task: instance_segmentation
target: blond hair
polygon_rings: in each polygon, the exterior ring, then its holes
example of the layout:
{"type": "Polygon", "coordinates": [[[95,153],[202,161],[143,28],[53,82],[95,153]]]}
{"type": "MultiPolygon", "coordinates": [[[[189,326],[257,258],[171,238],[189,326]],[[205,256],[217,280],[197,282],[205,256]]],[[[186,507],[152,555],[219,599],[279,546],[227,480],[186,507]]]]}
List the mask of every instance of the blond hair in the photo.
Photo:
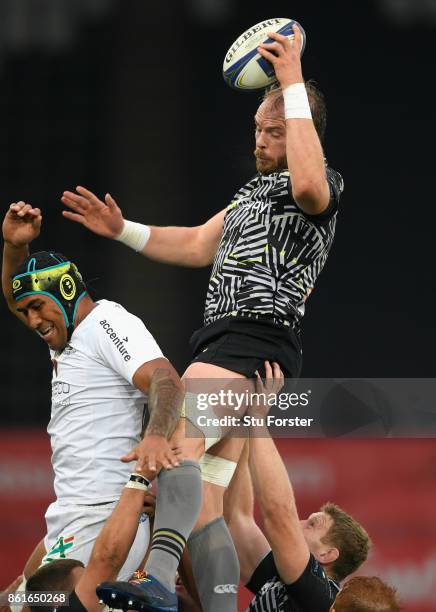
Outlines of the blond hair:
{"type": "Polygon", "coordinates": [[[358,569],[363,562],[367,559],[371,543],[368,533],[365,530],[358,522],[334,503],[328,502],[322,506],[321,510],[329,515],[332,519],[333,523],[326,534],[321,540],[323,543],[331,545],[338,549],[339,553],[338,559],[331,564],[331,572],[339,582],[358,569]]]}

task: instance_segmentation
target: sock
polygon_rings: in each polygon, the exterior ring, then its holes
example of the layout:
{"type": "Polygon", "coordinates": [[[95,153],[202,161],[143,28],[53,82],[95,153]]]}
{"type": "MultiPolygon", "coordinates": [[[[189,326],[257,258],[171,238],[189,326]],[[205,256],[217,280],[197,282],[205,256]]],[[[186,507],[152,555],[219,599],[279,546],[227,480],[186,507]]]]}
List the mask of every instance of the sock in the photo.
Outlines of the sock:
{"type": "Polygon", "coordinates": [[[188,539],[188,547],[191,558],[193,572],[201,602],[204,612],[237,612],[237,593],[240,577],[240,567],[236,551],[229,530],[222,516],[194,532],[188,539]]]}
{"type": "Polygon", "coordinates": [[[202,491],[201,470],[198,462],[185,460],[176,468],[169,470],[162,469],[158,477],[158,487],[154,527],[150,555],[145,567],[145,570],[156,578],[171,592],[175,592],[175,577],[180,560],[188,538],[195,524],[201,509],[202,499],[202,491]]]}

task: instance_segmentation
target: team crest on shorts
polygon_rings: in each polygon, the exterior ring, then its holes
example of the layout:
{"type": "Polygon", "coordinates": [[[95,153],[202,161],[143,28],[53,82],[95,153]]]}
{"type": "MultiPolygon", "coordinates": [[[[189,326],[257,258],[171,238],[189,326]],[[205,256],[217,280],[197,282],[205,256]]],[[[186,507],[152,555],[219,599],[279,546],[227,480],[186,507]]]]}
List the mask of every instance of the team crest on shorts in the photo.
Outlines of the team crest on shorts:
{"type": "Polygon", "coordinates": [[[74,544],[75,536],[70,536],[65,538],[62,536],[60,536],[52,547],[48,552],[44,560],[44,563],[48,563],[58,559],[64,559],[67,557],[66,553],[74,544]]]}

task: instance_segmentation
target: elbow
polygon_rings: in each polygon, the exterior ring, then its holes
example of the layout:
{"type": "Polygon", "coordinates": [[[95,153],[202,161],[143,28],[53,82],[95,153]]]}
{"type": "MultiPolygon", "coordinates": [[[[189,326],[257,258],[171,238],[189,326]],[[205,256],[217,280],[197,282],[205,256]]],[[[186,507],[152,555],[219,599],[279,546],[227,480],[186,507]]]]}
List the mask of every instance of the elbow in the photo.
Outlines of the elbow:
{"type": "Polygon", "coordinates": [[[300,529],[300,521],[297,512],[293,512],[289,507],[277,507],[274,511],[268,512],[263,514],[263,521],[265,533],[268,539],[271,534],[284,533],[292,533],[296,529],[300,529]]]}
{"type": "Polygon", "coordinates": [[[298,181],[294,181],[292,185],[292,192],[294,199],[308,199],[316,197],[319,189],[316,181],[313,181],[309,179],[299,179],[298,181]]]}
{"type": "Polygon", "coordinates": [[[329,188],[327,183],[324,178],[322,181],[306,179],[304,180],[300,180],[295,184],[292,185],[292,196],[302,210],[308,214],[320,214],[327,208],[330,198],[329,188]]]}
{"type": "Polygon", "coordinates": [[[265,524],[268,522],[275,524],[279,522],[287,523],[298,520],[298,514],[294,503],[289,500],[285,501],[269,500],[261,505],[261,510],[265,524]]]}
{"type": "Polygon", "coordinates": [[[198,244],[193,250],[190,257],[192,267],[198,268],[202,268],[211,265],[213,259],[210,255],[205,248],[198,244]]]}
{"type": "Polygon", "coordinates": [[[193,266],[200,268],[209,266],[213,261],[215,252],[211,252],[212,250],[211,246],[207,238],[202,231],[202,226],[199,226],[195,235],[195,238],[192,244],[191,257],[193,262],[193,266]]]}
{"type": "Polygon", "coordinates": [[[191,259],[193,268],[201,268],[209,266],[211,262],[204,254],[198,253],[193,253],[191,259]]]}

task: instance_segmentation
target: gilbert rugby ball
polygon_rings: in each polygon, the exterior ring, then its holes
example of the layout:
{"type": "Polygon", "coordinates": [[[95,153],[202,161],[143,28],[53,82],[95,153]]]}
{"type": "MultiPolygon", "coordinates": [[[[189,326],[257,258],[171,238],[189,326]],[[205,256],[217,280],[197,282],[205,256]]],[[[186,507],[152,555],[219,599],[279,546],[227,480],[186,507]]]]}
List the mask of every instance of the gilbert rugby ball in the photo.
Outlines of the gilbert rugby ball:
{"type": "Polygon", "coordinates": [[[231,46],[225,56],[223,64],[223,77],[227,84],[234,89],[250,91],[266,88],[276,80],[275,73],[272,64],[263,58],[257,51],[257,47],[263,43],[275,42],[267,36],[267,32],[276,32],[294,39],[292,27],[294,23],[299,26],[302,36],[301,56],[304,51],[306,43],[306,36],[301,24],[289,18],[272,18],[263,21],[246,30],[231,46]]]}

